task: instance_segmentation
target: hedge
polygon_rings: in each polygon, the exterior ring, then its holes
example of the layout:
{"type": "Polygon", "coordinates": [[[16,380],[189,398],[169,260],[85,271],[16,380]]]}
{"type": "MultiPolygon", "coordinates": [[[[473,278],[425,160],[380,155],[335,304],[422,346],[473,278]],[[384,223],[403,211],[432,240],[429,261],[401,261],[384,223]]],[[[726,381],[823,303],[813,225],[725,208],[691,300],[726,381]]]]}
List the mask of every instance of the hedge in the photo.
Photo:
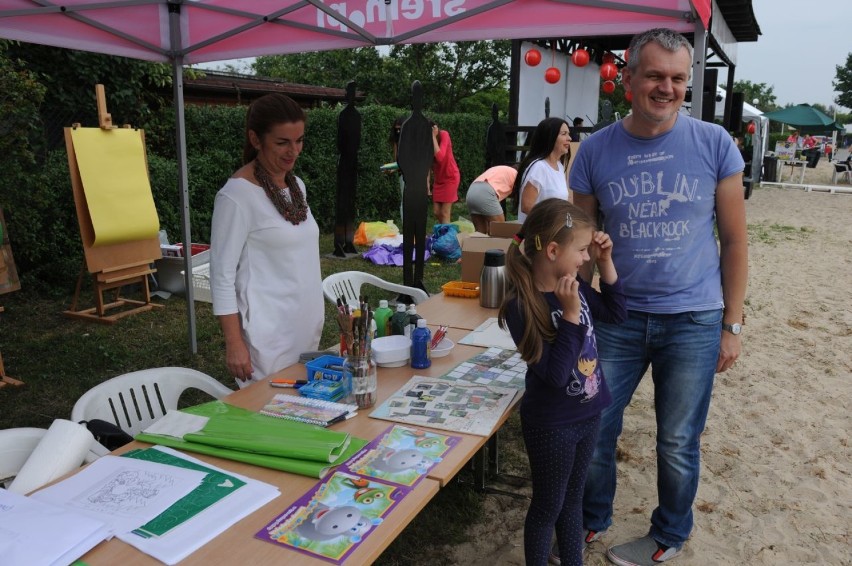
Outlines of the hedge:
{"type": "MultiPolygon", "coordinates": [[[[0,204],[4,207],[15,259],[24,284],[67,291],[83,264],[82,248],[71,189],[66,153],[63,148],[49,153],[39,167],[23,172],[5,186],[0,204]]],[[[244,130],[245,106],[188,106],[185,110],[188,182],[192,242],[210,242],[210,224],[216,192],[241,164],[244,130]]],[[[403,109],[372,105],[359,107],[362,120],[362,133],[359,153],[356,222],[393,219],[399,221],[398,178],[380,171],[380,166],[393,160],[388,136],[393,120],[409,112],[403,109]]],[[[327,233],[333,230],[336,189],[337,119],[340,108],[318,108],[308,110],[305,148],[297,163],[296,172],[306,183],[309,203],[322,231],[327,233]]],[[[181,239],[180,195],[178,189],[178,169],[174,146],[154,147],[148,144],[147,153],[151,187],[161,226],[173,243],[181,239]]],[[[459,192],[462,199],[470,182],[481,173],[485,162],[485,137],[490,117],[467,114],[430,114],[431,118],[451,133],[455,157],[463,174],[459,192]]]]}

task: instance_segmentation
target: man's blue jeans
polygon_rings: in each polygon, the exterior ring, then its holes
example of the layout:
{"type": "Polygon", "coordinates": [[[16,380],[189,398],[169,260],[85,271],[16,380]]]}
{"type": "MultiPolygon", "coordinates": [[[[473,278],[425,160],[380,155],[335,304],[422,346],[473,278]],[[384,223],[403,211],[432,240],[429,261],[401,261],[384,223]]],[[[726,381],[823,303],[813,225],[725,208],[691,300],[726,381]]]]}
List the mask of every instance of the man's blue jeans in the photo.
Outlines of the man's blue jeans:
{"type": "Polygon", "coordinates": [[[623,427],[623,412],[649,366],[652,370],[657,428],[657,470],[658,506],[652,513],[650,534],[656,541],[679,548],[689,536],[693,526],[692,505],[698,488],[700,461],[700,437],[705,426],[720,347],[722,312],[715,310],[661,315],[630,311],[627,321],[619,325],[596,323],[595,330],[601,367],[614,401],[602,414],[601,428],[592,462],[588,472],[583,501],[584,528],[596,531],[606,530],[612,523],[613,502],[616,489],[615,448],[623,427]]]}

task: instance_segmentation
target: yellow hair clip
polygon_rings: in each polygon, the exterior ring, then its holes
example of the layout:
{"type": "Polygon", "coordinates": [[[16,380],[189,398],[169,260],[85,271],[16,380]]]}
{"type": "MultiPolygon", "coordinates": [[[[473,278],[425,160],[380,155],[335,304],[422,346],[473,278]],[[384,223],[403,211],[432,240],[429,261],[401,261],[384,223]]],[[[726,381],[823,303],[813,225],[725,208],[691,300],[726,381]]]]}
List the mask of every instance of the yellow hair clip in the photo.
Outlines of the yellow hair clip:
{"type": "Polygon", "coordinates": [[[535,238],[535,242],[536,250],[540,251],[542,248],[541,241],[539,235],[536,235],[535,238]]]}

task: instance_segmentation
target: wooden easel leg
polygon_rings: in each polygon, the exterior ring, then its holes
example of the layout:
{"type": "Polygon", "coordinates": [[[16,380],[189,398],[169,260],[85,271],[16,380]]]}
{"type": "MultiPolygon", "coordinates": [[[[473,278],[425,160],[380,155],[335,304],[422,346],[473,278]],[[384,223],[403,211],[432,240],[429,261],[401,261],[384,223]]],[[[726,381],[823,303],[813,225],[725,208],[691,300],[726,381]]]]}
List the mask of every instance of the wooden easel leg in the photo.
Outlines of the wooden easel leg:
{"type": "MultiPolygon", "coordinates": [[[[152,303],[147,278],[150,270],[146,268],[145,272],[101,281],[94,275],[93,290],[95,298],[96,306],[88,309],[76,310],[76,295],[72,310],[64,311],[64,315],[73,318],[77,318],[107,324],[112,324],[126,316],[163,307],[163,305],[152,303]],[[121,297],[120,292],[123,286],[137,283],[141,284],[144,295],[144,300],[135,300],[121,297]],[[112,291],[116,290],[116,300],[108,303],[104,301],[104,293],[112,291]],[[131,307],[126,310],[108,315],[108,311],[127,307],[131,307]]],[[[80,282],[78,282],[78,287],[75,295],[79,294],[80,282]]]]}
{"type": "Polygon", "coordinates": [[[24,385],[24,382],[18,380],[6,375],[2,359],[2,355],[0,355],[0,388],[1,388],[7,385],[12,385],[19,386],[24,385]]]}
{"type": "MultiPolygon", "coordinates": [[[[0,354],[0,388],[1,388],[7,385],[12,385],[19,386],[24,385],[24,382],[13,378],[5,374],[5,369],[3,363],[2,354],[0,354]]],[[[0,306],[0,312],[3,312],[4,308],[0,306]]]]}
{"type": "Polygon", "coordinates": [[[83,278],[86,271],[85,264],[81,269],[77,280],[71,306],[70,307],[70,311],[76,311],[77,309],[78,302],[81,291],[83,278]]]}
{"type": "Polygon", "coordinates": [[[99,284],[95,283],[94,286],[94,290],[96,305],[96,311],[99,316],[103,317],[106,313],[106,309],[104,300],[103,295],[104,290],[99,284]]]}

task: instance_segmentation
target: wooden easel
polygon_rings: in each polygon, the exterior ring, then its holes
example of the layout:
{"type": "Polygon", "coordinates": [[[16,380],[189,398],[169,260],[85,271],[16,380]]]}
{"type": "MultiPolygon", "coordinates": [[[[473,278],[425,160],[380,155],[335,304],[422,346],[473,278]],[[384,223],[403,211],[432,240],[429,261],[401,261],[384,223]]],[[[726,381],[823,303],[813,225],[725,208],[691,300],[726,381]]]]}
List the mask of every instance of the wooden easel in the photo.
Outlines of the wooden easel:
{"type": "MultiPolygon", "coordinates": [[[[2,355],[0,353],[0,388],[4,387],[7,385],[13,385],[17,386],[24,385],[24,382],[18,380],[6,375],[5,370],[3,363],[2,355]]],[[[4,308],[0,306],[0,313],[4,312],[4,308]]]]}
{"type": "MultiPolygon", "coordinates": [[[[64,129],[72,187],[85,255],[85,264],[78,277],[70,309],[63,312],[65,316],[108,324],[114,323],[120,318],[164,306],[152,303],[147,277],[157,270],[150,266],[162,256],[158,237],[97,246],[95,239],[95,229],[89,209],[71,131],[81,127],[76,123],[71,128],[64,129]],[[95,296],[95,307],[77,310],[86,268],[93,276],[93,288],[95,296]],[[142,290],[142,301],[121,297],[121,287],[138,283],[142,290]],[[110,302],[104,301],[104,292],[117,288],[115,299],[110,302]]],[[[103,85],[97,84],[96,91],[100,130],[114,130],[111,116],[106,110],[106,101],[103,85]]],[[[144,149],[144,132],[139,132],[144,149]]],[[[144,166],[147,172],[147,160],[144,166]]],[[[129,129],[129,124],[123,127],[129,129]]]]}
{"type": "MultiPolygon", "coordinates": [[[[20,283],[11,249],[2,208],[0,208],[0,294],[15,291],[20,289],[20,283]]],[[[0,355],[0,388],[9,385],[15,385],[19,386],[24,384],[23,382],[6,375],[3,363],[2,355],[0,355]]],[[[0,313],[4,312],[4,307],[0,306],[0,313]]]]}

